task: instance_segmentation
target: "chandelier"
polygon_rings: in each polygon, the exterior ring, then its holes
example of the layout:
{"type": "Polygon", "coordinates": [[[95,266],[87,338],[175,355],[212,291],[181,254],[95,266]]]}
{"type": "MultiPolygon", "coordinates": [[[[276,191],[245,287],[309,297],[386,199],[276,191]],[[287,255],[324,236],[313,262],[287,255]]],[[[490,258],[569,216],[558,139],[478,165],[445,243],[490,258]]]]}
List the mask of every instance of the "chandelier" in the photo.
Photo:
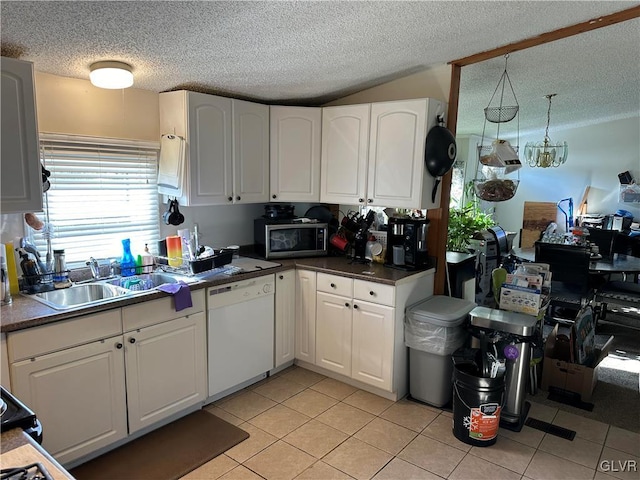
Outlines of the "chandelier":
{"type": "Polygon", "coordinates": [[[539,167],[544,168],[553,167],[557,167],[565,163],[568,155],[568,147],[567,142],[561,142],[553,143],[548,135],[549,129],[551,105],[551,99],[557,94],[550,94],[545,96],[549,102],[547,114],[547,123],[543,142],[530,142],[526,143],[524,151],[525,162],[531,167],[539,167]]]}

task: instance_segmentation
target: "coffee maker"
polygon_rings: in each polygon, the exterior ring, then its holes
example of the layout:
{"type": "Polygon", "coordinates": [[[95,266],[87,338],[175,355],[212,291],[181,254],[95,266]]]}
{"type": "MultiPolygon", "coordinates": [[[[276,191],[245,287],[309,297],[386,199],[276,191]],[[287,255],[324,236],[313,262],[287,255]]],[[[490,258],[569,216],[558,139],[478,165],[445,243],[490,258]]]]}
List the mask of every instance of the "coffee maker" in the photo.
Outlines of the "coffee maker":
{"type": "Polygon", "coordinates": [[[387,243],[387,250],[385,260],[385,265],[406,270],[414,270],[426,268],[428,264],[427,239],[429,220],[425,218],[419,219],[390,217],[388,222],[387,243]],[[394,259],[394,249],[397,253],[394,259]],[[398,255],[401,249],[402,254],[398,255]]]}

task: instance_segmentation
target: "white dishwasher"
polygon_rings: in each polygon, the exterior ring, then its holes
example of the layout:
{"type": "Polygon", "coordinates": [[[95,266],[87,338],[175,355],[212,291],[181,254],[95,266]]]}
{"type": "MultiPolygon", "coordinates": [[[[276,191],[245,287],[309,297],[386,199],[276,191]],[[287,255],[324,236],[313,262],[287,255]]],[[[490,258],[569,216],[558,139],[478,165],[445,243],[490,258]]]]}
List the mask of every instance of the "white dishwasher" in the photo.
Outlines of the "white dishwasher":
{"type": "Polygon", "coordinates": [[[207,289],[208,309],[207,324],[209,397],[216,396],[213,400],[229,394],[265,377],[267,372],[274,368],[274,304],[275,276],[272,274],[207,289]]]}

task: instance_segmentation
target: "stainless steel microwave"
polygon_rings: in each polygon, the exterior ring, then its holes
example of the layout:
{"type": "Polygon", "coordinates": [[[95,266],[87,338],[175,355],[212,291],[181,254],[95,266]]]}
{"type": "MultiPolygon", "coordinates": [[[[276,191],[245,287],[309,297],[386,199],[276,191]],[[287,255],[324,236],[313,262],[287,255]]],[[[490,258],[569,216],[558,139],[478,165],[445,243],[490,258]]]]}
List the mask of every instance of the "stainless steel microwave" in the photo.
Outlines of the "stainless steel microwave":
{"type": "Polygon", "coordinates": [[[281,220],[258,218],[254,221],[254,240],[257,253],[268,259],[273,258],[286,258],[320,256],[325,256],[328,252],[328,223],[297,223],[291,219],[281,220]]]}

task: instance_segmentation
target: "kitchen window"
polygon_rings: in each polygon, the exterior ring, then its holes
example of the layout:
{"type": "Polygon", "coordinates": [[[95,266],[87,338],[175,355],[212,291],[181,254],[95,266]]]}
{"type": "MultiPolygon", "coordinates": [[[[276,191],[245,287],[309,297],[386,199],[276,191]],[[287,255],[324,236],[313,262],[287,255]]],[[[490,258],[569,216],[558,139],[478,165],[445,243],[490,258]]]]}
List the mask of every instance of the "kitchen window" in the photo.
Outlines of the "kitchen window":
{"type": "Polygon", "coordinates": [[[43,232],[33,232],[33,240],[40,252],[47,252],[47,232],[51,233],[52,249],[64,249],[67,263],[85,262],[91,257],[98,259],[122,257],[122,239],[130,237],[133,255],[143,254],[145,243],[153,251],[159,238],[159,197],[157,191],[157,172],[159,144],[152,142],[107,139],[91,137],[48,134],[41,134],[40,139],[41,159],[44,167],[51,172],[49,180],[51,186],[44,196],[44,211],[38,215],[47,224],[43,232]]]}

